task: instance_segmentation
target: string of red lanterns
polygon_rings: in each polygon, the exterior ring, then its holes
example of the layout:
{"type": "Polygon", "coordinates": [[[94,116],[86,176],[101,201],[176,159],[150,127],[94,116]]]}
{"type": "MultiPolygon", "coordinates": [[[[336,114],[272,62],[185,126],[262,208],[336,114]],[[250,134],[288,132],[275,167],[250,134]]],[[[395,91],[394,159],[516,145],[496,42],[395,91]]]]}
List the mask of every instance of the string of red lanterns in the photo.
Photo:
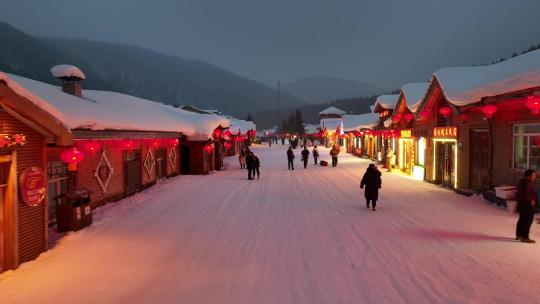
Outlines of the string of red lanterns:
{"type": "Polygon", "coordinates": [[[0,148],[4,148],[16,146],[23,146],[27,143],[26,136],[23,134],[16,134],[12,135],[6,134],[0,134],[0,148]]]}

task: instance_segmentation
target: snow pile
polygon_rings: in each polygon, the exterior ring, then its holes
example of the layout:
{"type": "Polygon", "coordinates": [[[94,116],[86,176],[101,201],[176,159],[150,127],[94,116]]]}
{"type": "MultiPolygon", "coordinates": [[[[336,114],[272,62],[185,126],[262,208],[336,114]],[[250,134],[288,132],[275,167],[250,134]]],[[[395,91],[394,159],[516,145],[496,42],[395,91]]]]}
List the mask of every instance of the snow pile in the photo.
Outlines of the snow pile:
{"type": "Polygon", "coordinates": [[[540,50],[537,50],[518,56],[496,64],[486,66],[442,68],[434,73],[434,77],[438,80],[448,101],[458,106],[462,106],[478,102],[484,97],[494,96],[540,86],[540,50]]]}
{"type": "Polygon", "coordinates": [[[406,101],[408,107],[411,112],[415,113],[418,109],[426,93],[430,83],[424,82],[426,83],[410,83],[402,86],[401,90],[406,101]]]}
{"type": "Polygon", "coordinates": [[[337,108],[332,106],[320,112],[319,111],[319,115],[342,115],[346,113],[346,112],[337,108]]]}
{"type": "Polygon", "coordinates": [[[378,105],[379,106],[385,109],[394,109],[398,101],[399,95],[391,94],[393,95],[382,95],[377,97],[375,104],[375,109],[378,105]]]}
{"type": "Polygon", "coordinates": [[[109,130],[159,131],[164,132],[181,132],[188,137],[188,140],[205,140],[211,137],[214,129],[219,126],[227,127],[230,123],[226,118],[214,115],[202,115],[186,111],[159,103],[119,93],[105,91],[83,90],[82,98],[63,92],[59,87],[15,75],[0,73],[0,79],[5,80],[9,87],[22,96],[28,99],[55,117],[65,126],[70,129],[109,130]]]}
{"type": "Polygon", "coordinates": [[[319,131],[320,125],[314,124],[304,124],[305,133],[308,134],[315,134],[319,133],[319,131]]]}
{"type": "Polygon", "coordinates": [[[370,128],[374,127],[378,122],[379,118],[379,114],[375,113],[365,113],[367,114],[353,115],[343,115],[343,123],[344,131],[351,131],[370,128]]]}
{"type": "Polygon", "coordinates": [[[83,80],[87,78],[86,77],[84,73],[77,67],[72,65],[62,64],[61,65],[57,65],[51,68],[51,70],[50,70],[54,77],[59,78],[65,77],[70,78],[78,78],[83,80]]]}

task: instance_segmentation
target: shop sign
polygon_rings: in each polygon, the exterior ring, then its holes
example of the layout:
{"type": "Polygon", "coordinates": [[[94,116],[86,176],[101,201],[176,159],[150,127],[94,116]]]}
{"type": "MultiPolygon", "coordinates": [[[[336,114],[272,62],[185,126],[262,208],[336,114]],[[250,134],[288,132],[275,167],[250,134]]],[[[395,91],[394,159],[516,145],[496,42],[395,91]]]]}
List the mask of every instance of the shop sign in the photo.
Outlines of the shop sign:
{"type": "Polygon", "coordinates": [[[400,133],[400,137],[403,138],[412,138],[412,130],[410,129],[404,129],[406,130],[401,130],[400,133]]]}
{"type": "Polygon", "coordinates": [[[46,189],[46,177],[42,169],[38,167],[29,167],[22,172],[20,179],[20,189],[23,202],[27,205],[31,206],[35,206],[43,202],[45,197],[46,189]]]}
{"type": "Polygon", "coordinates": [[[458,127],[457,126],[453,126],[451,127],[435,127],[433,130],[433,136],[436,138],[457,138],[457,131],[458,127]]]}

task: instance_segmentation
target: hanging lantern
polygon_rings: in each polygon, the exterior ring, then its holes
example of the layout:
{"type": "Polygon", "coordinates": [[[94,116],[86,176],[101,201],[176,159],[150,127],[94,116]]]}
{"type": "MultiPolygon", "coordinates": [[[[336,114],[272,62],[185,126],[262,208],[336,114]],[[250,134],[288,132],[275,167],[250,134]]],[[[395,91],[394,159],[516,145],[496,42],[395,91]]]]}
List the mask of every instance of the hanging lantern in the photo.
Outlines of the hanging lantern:
{"type": "Polygon", "coordinates": [[[179,144],[179,139],[175,138],[177,139],[172,139],[170,142],[171,145],[174,146],[178,146],[179,144]]]}
{"type": "Polygon", "coordinates": [[[100,150],[101,146],[100,143],[92,141],[90,142],[88,142],[84,143],[83,148],[86,151],[93,154],[100,150]]]}
{"type": "Polygon", "coordinates": [[[539,114],[540,110],[540,97],[536,96],[529,96],[526,101],[526,106],[530,109],[532,114],[539,114]]]}
{"type": "Polygon", "coordinates": [[[62,161],[68,164],[68,170],[71,171],[76,171],[77,169],[77,164],[83,160],[84,158],[84,154],[75,147],[71,148],[73,149],[68,149],[61,152],[60,157],[62,161]]]}
{"type": "Polygon", "coordinates": [[[493,114],[497,111],[497,107],[495,105],[491,104],[488,104],[481,107],[481,110],[487,118],[492,118],[493,114]]]}
{"type": "Polygon", "coordinates": [[[157,149],[160,145],[160,143],[158,139],[154,139],[156,140],[153,140],[152,144],[155,149],[157,149]]]}
{"type": "Polygon", "coordinates": [[[431,116],[431,111],[427,109],[423,109],[420,113],[420,117],[422,120],[426,120],[430,118],[431,116]]]}
{"type": "Polygon", "coordinates": [[[212,144],[208,144],[204,146],[203,150],[208,153],[211,153],[213,149],[213,145],[212,144]]]}
{"type": "Polygon", "coordinates": [[[226,139],[230,139],[232,135],[232,133],[228,130],[224,132],[223,133],[223,137],[226,139]]]}
{"type": "Polygon", "coordinates": [[[225,141],[224,146],[226,149],[231,149],[232,145],[230,142],[226,142],[225,141]]]}
{"type": "Polygon", "coordinates": [[[392,120],[394,123],[398,123],[401,120],[402,116],[402,115],[398,113],[399,114],[395,114],[392,119],[392,120]]]}
{"type": "Polygon", "coordinates": [[[404,116],[405,120],[408,122],[410,122],[414,117],[415,116],[411,113],[406,113],[404,116]]]}
{"type": "Polygon", "coordinates": [[[449,116],[451,114],[452,110],[449,106],[444,106],[439,109],[439,113],[445,117],[449,116]]]}
{"type": "Polygon", "coordinates": [[[222,134],[222,133],[221,129],[215,129],[213,133],[214,138],[220,138],[222,134]]]}

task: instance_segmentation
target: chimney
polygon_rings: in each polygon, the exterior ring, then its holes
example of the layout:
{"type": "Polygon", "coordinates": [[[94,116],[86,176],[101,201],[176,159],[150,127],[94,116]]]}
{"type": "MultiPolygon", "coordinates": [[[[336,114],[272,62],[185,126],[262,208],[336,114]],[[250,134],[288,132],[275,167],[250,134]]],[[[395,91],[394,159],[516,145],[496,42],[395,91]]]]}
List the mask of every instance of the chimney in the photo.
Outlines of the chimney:
{"type": "Polygon", "coordinates": [[[80,97],[82,97],[82,81],[86,79],[86,77],[82,71],[78,67],[71,65],[61,64],[63,65],[57,65],[51,68],[51,72],[54,77],[62,80],[62,91],[66,93],[80,97]]]}

